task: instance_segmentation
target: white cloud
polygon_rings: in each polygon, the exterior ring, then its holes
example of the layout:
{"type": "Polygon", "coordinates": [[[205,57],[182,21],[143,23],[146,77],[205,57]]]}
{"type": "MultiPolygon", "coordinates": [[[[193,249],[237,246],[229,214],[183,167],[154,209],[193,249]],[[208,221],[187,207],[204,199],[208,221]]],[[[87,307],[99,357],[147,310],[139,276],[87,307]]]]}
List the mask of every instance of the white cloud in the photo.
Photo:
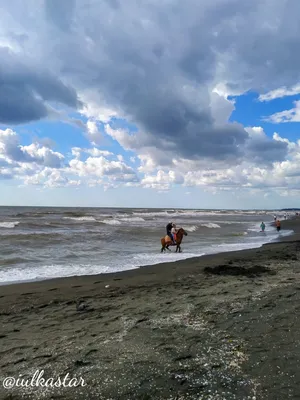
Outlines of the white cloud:
{"type": "Polygon", "coordinates": [[[274,123],[298,122],[300,122],[300,102],[299,100],[294,102],[294,107],[291,109],[275,113],[265,118],[265,120],[274,123]]]}
{"type": "Polygon", "coordinates": [[[82,149],[82,153],[83,152],[90,154],[94,157],[102,156],[106,157],[115,155],[111,152],[106,150],[102,150],[98,148],[92,148],[90,149],[82,149]]]}
{"type": "Polygon", "coordinates": [[[86,124],[87,131],[86,135],[87,137],[90,141],[92,145],[99,145],[103,141],[103,137],[101,132],[99,130],[96,121],[92,120],[88,120],[86,124]]]}
{"type": "Polygon", "coordinates": [[[82,182],[78,180],[71,180],[66,176],[64,175],[63,171],[59,170],[53,170],[49,168],[46,168],[31,176],[25,176],[24,181],[24,185],[31,185],[42,186],[46,188],[64,187],[71,186],[79,186],[82,182]]]}
{"type": "Polygon", "coordinates": [[[283,87],[273,90],[272,90],[265,94],[261,94],[259,97],[259,101],[263,102],[266,101],[270,101],[279,98],[287,97],[288,96],[292,96],[300,94],[300,84],[295,85],[289,89],[287,87],[283,87]]]}
{"type": "Polygon", "coordinates": [[[230,117],[235,108],[234,104],[236,103],[232,100],[229,100],[224,96],[217,92],[213,92],[211,95],[211,100],[210,104],[212,116],[213,117],[216,124],[220,124],[220,125],[228,123],[230,117]]]}
{"type": "Polygon", "coordinates": [[[82,151],[82,149],[78,147],[74,147],[71,149],[71,153],[76,159],[80,159],[82,151]]]}
{"type": "Polygon", "coordinates": [[[83,177],[103,178],[105,177],[110,180],[122,182],[127,181],[137,181],[138,179],[136,174],[134,170],[123,162],[119,161],[108,161],[105,157],[102,156],[98,157],[88,157],[85,161],[81,161],[77,159],[74,159],[70,161],[69,173],[83,177]]]}
{"type": "Polygon", "coordinates": [[[158,170],[156,175],[145,175],[143,179],[141,181],[141,185],[146,188],[151,188],[159,190],[168,190],[172,184],[181,184],[185,181],[182,175],[174,171],[172,171],[166,172],[162,170],[158,170]]]}
{"type": "Polygon", "coordinates": [[[113,117],[117,117],[118,115],[117,111],[109,108],[110,107],[106,106],[103,97],[100,102],[99,96],[95,96],[94,91],[87,91],[80,93],[80,97],[83,102],[83,106],[80,111],[83,115],[90,119],[94,119],[99,121],[103,123],[108,123],[113,117]]]}
{"type": "Polygon", "coordinates": [[[57,168],[61,168],[63,164],[64,157],[61,153],[53,151],[53,150],[38,143],[33,143],[29,145],[25,146],[20,145],[20,141],[19,137],[16,132],[10,129],[0,130],[0,155],[6,160],[11,163],[13,162],[20,163],[34,163],[48,167],[57,168]]]}

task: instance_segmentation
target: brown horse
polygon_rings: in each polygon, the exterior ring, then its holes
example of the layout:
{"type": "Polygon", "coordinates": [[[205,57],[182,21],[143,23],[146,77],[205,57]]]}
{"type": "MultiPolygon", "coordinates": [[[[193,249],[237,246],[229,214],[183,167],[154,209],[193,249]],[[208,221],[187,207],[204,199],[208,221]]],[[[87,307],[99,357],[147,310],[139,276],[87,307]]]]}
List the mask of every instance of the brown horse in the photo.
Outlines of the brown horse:
{"type": "MultiPolygon", "coordinates": [[[[183,237],[183,236],[187,236],[187,232],[182,228],[180,228],[177,232],[176,237],[176,253],[179,249],[179,252],[181,252],[181,247],[180,245],[182,241],[183,237]]],[[[167,235],[162,238],[161,239],[161,246],[162,244],[161,252],[165,251],[166,249],[170,251],[169,246],[175,246],[175,244],[172,243],[171,238],[167,235]]]]}

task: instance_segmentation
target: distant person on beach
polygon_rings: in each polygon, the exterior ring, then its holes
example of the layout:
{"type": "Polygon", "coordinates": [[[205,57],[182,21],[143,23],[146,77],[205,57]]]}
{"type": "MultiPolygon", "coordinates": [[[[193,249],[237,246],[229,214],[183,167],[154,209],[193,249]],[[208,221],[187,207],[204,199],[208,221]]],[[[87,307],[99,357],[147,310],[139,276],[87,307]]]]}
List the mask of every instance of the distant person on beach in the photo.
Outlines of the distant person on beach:
{"type": "Polygon", "coordinates": [[[278,216],[274,215],[274,221],[276,221],[277,217],[278,216]]]}
{"type": "Polygon", "coordinates": [[[260,226],[262,232],[266,231],[265,230],[265,225],[263,221],[260,226]]]}
{"type": "Polygon", "coordinates": [[[173,244],[177,244],[176,243],[174,240],[172,232],[171,233],[174,224],[171,222],[167,224],[166,228],[167,236],[169,236],[173,243],[173,244]]]}
{"type": "Polygon", "coordinates": [[[278,233],[281,229],[281,225],[280,220],[277,220],[276,222],[276,226],[278,233]]]}

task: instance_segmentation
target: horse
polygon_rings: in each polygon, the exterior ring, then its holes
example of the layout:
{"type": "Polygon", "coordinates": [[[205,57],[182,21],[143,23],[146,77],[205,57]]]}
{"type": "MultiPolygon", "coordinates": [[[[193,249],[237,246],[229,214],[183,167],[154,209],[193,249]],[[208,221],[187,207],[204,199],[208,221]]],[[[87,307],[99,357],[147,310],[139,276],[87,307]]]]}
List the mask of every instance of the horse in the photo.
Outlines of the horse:
{"type": "MultiPolygon", "coordinates": [[[[182,228],[181,228],[177,231],[176,237],[176,252],[178,252],[178,249],[181,254],[181,247],[180,245],[182,241],[183,237],[183,236],[187,236],[187,232],[182,228]]],[[[171,238],[167,235],[162,238],[161,239],[161,246],[162,244],[161,252],[164,252],[166,249],[170,251],[169,246],[175,246],[175,244],[172,243],[171,238]]]]}

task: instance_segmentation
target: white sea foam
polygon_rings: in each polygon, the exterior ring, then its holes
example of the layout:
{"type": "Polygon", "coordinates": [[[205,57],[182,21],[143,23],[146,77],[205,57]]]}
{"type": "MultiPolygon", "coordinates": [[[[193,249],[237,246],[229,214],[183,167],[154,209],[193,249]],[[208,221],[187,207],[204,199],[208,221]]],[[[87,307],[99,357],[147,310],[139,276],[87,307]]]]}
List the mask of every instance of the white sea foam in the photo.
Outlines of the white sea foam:
{"type": "Polygon", "coordinates": [[[0,224],[0,228],[9,228],[9,229],[13,228],[18,225],[19,225],[20,222],[18,221],[14,222],[1,222],[0,224]]]}
{"type": "Polygon", "coordinates": [[[191,225],[193,226],[188,226],[184,227],[185,231],[190,232],[194,232],[199,228],[195,225],[191,225]]]}
{"type": "MultiPolygon", "coordinates": [[[[273,215],[273,211],[257,210],[245,210],[247,211],[239,210],[198,210],[194,209],[188,210],[183,210],[177,209],[179,210],[171,210],[149,211],[142,211],[138,210],[133,212],[133,215],[145,217],[165,217],[169,218],[182,217],[190,217],[213,216],[229,216],[250,215],[248,216],[257,215],[273,215]]],[[[235,222],[239,224],[239,221],[235,222]]]]}
{"type": "Polygon", "coordinates": [[[113,262],[112,265],[82,264],[74,264],[64,265],[59,264],[49,265],[27,268],[18,267],[0,268],[0,284],[6,284],[15,282],[43,280],[61,277],[91,275],[120,272],[122,271],[135,269],[141,266],[151,265],[180,260],[203,255],[205,253],[177,253],[173,252],[168,254],[154,253],[142,253],[128,257],[125,257],[117,263],[113,262]]]}
{"type": "Polygon", "coordinates": [[[213,228],[221,228],[220,225],[213,223],[207,223],[205,224],[201,224],[202,227],[213,228]]]}
{"type": "Polygon", "coordinates": [[[119,220],[115,219],[106,219],[98,222],[101,222],[108,225],[121,225],[121,222],[119,220]]]}
{"type": "MultiPolygon", "coordinates": [[[[133,212],[133,215],[144,217],[160,217],[167,218],[170,220],[174,219],[176,217],[194,217],[209,216],[220,215],[221,213],[217,211],[210,211],[188,210],[177,210],[173,211],[167,210],[163,210],[165,211],[145,212],[133,212]]],[[[226,215],[230,215],[227,212],[226,215]]]]}
{"type": "Polygon", "coordinates": [[[96,220],[94,217],[90,216],[83,216],[81,217],[63,217],[63,219],[65,219],[77,221],[82,222],[80,221],[95,222],[96,220]]]}
{"type": "Polygon", "coordinates": [[[133,222],[144,222],[145,220],[144,218],[140,217],[124,217],[120,218],[122,220],[120,221],[133,222]]]}
{"type": "MultiPolygon", "coordinates": [[[[49,279],[61,277],[75,276],[90,275],[95,275],[104,273],[119,272],[123,269],[106,266],[108,265],[84,264],[60,265],[53,264],[55,265],[47,265],[35,267],[27,268],[26,269],[17,267],[3,268],[0,269],[0,280],[1,284],[6,284],[15,282],[28,281],[32,281],[49,279]]],[[[133,269],[137,267],[134,267],[129,265],[126,269],[133,269]]]]}

